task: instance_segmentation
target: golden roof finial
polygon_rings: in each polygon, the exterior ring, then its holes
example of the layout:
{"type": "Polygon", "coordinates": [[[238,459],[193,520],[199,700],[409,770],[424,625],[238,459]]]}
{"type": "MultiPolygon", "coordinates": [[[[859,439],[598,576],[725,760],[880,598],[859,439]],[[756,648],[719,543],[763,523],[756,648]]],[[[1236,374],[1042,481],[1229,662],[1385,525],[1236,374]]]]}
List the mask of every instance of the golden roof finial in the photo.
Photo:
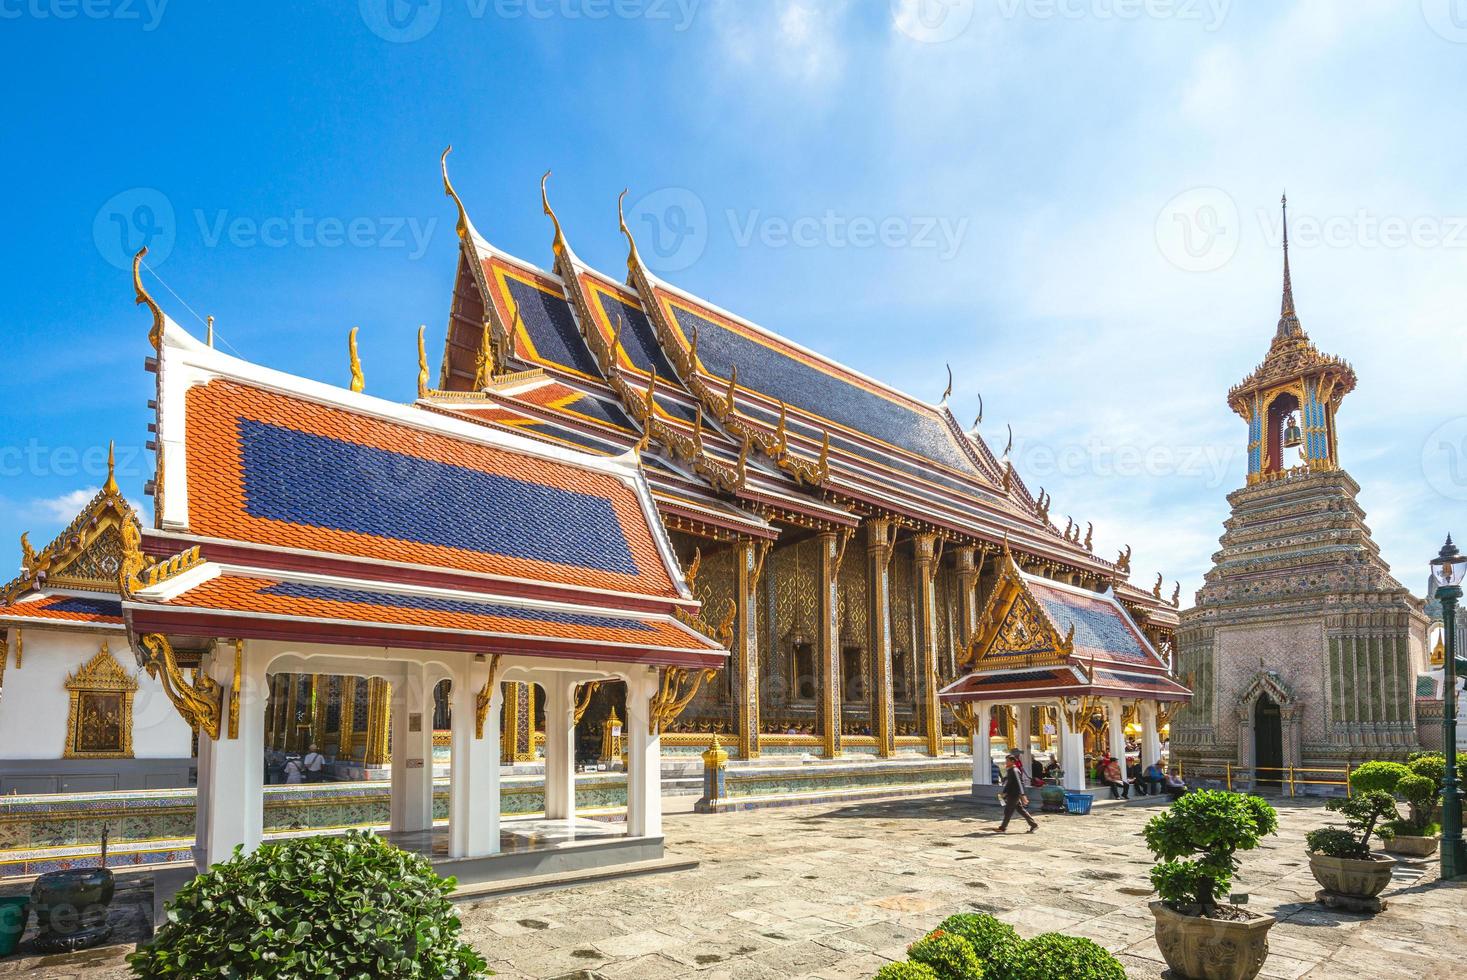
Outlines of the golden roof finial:
{"type": "Polygon", "coordinates": [[[358,352],[357,339],[358,328],[352,327],[349,332],[348,338],[350,371],[351,373],[350,390],[359,393],[364,391],[365,384],[358,352]]]}
{"type": "Polygon", "coordinates": [[[947,384],[942,395],[941,403],[946,403],[952,393],[953,387],[953,373],[950,364],[946,364],[947,378],[947,384]]]}
{"type": "Polygon", "coordinates": [[[461,241],[468,242],[471,232],[471,227],[464,204],[453,187],[449,178],[446,163],[447,158],[452,150],[451,144],[444,149],[440,160],[442,176],[445,194],[454,201],[457,211],[457,233],[461,241]]]}
{"type": "Polygon", "coordinates": [[[1296,313],[1292,288],[1288,249],[1287,206],[1287,197],[1285,193],[1281,198],[1283,243],[1283,286],[1280,317],[1274,342],[1303,336],[1303,330],[1296,313]]]}
{"type": "Polygon", "coordinates": [[[642,264],[636,243],[625,221],[623,206],[623,202],[628,193],[628,189],[624,188],[617,200],[619,227],[629,243],[629,251],[627,262],[629,271],[635,272],[642,264]]]}
{"type": "Polygon", "coordinates": [[[118,495],[120,491],[115,478],[115,441],[109,441],[107,469],[107,475],[103,490],[104,494],[114,495],[118,495]]]}
{"type": "Polygon", "coordinates": [[[162,310],[143,286],[140,273],[140,269],[143,257],[147,254],[147,247],[143,245],[134,256],[132,269],[135,292],[135,304],[147,306],[152,313],[153,323],[148,335],[149,343],[157,350],[161,350],[161,345],[164,317],[162,310]]]}
{"type": "Polygon", "coordinates": [[[428,391],[429,372],[425,344],[425,337],[426,325],[420,325],[417,339],[419,372],[418,377],[418,398],[426,398],[428,391]]]}
{"type": "Polygon", "coordinates": [[[548,199],[547,183],[552,171],[548,170],[542,175],[541,186],[543,211],[553,222],[555,233],[553,248],[557,256],[563,255],[567,250],[567,244],[562,227],[548,199]]]}

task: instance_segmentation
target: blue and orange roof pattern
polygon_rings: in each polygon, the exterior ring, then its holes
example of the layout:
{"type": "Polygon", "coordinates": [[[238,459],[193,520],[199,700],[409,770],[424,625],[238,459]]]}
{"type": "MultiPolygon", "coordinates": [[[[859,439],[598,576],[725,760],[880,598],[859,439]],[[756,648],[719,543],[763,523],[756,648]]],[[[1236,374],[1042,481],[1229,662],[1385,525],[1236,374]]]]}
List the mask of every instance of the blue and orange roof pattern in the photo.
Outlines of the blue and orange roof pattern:
{"type": "Polygon", "coordinates": [[[718,651],[719,647],[677,625],[670,617],[620,614],[597,608],[529,603],[493,596],[458,593],[435,595],[399,592],[360,584],[306,582],[248,574],[215,576],[165,603],[173,610],[203,610],[291,620],[319,620],[396,627],[407,627],[508,637],[519,637],[662,649],[718,651]]]}
{"type": "Polygon", "coordinates": [[[122,626],[123,620],[120,601],[115,599],[64,595],[41,595],[24,598],[9,605],[0,606],[0,619],[32,619],[63,624],[113,626],[122,626]]]}
{"type": "Polygon", "coordinates": [[[187,393],[187,463],[190,531],[198,535],[393,562],[430,566],[599,589],[671,598],[679,596],[634,486],[611,474],[281,394],[235,381],[216,379],[187,393]]]}

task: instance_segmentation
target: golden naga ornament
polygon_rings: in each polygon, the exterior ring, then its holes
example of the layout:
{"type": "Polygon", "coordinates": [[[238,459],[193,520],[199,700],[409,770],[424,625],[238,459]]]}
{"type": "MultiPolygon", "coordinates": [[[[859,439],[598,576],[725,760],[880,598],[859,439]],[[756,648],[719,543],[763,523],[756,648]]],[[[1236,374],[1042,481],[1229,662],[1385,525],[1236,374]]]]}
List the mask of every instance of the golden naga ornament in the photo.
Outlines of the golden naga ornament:
{"type": "Polygon", "coordinates": [[[220,733],[222,687],[202,669],[195,670],[192,682],[185,680],[170,641],[163,634],[151,633],[141,636],[137,653],[140,665],[161,685],[166,695],[184,720],[212,739],[218,740],[220,733]]]}
{"type": "Polygon", "coordinates": [[[350,390],[357,393],[364,392],[365,385],[361,362],[359,358],[357,340],[358,328],[354,327],[350,329],[348,337],[350,379],[350,390]]]}

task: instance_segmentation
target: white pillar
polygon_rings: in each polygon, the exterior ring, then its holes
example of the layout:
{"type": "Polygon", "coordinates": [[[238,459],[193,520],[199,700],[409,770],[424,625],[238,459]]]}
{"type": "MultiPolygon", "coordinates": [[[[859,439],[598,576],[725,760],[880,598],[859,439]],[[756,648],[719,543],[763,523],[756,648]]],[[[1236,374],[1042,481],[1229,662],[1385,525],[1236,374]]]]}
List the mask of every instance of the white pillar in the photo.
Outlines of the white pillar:
{"type": "Polygon", "coordinates": [[[1157,702],[1153,700],[1142,701],[1139,712],[1141,729],[1141,762],[1143,769],[1154,764],[1160,765],[1161,749],[1157,719],[1157,702]]]}
{"type": "Polygon", "coordinates": [[[404,677],[391,687],[390,702],[391,745],[390,758],[391,788],[389,808],[391,832],[417,832],[432,829],[432,683],[426,670],[422,665],[410,664],[405,667],[404,677]]]}
{"type": "Polygon", "coordinates": [[[449,856],[455,858],[480,857],[498,853],[500,849],[500,717],[503,701],[502,684],[495,683],[481,738],[476,737],[476,697],[488,678],[488,663],[473,660],[459,667],[452,678],[451,703],[452,718],[449,856]]]}
{"type": "Polygon", "coordinates": [[[1032,707],[1027,704],[1021,704],[1014,707],[1018,717],[1017,730],[1017,746],[1020,751],[1026,773],[1031,769],[1033,760],[1031,718],[1032,707]]]}
{"type": "Polygon", "coordinates": [[[650,731],[650,700],[658,688],[658,672],[651,668],[638,668],[627,678],[627,712],[628,762],[627,785],[628,789],[627,832],[630,837],[661,837],[660,733],[650,731]]]}
{"type": "Polygon", "coordinates": [[[1064,773],[1062,784],[1066,790],[1083,791],[1086,787],[1084,748],[1083,735],[1078,728],[1072,730],[1067,716],[1066,709],[1062,706],[1058,712],[1059,750],[1059,762],[1064,773]]]}
{"type": "Polygon", "coordinates": [[[248,853],[261,843],[263,822],[264,707],[267,694],[267,680],[262,656],[246,642],[242,649],[238,738],[229,738],[229,700],[234,678],[234,643],[220,641],[206,669],[224,690],[219,739],[213,740],[201,732],[199,746],[195,862],[200,871],[229,858],[238,844],[248,853]]]}
{"type": "Polygon", "coordinates": [[[1126,770],[1126,744],[1122,716],[1122,702],[1118,699],[1111,699],[1107,704],[1108,733],[1109,753],[1118,761],[1124,778],[1126,770]]]}
{"type": "Polygon", "coordinates": [[[546,742],[545,747],[545,817],[552,820],[575,819],[575,770],[574,761],[575,743],[574,698],[575,681],[563,679],[563,675],[549,675],[550,679],[542,685],[546,692],[545,707],[546,742]]]}
{"type": "Polygon", "coordinates": [[[989,727],[991,704],[987,702],[975,702],[974,707],[974,724],[971,732],[973,773],[972,784],[977,794],[976,787],[993,785],[991,752],[989,738],[989,727]]]}

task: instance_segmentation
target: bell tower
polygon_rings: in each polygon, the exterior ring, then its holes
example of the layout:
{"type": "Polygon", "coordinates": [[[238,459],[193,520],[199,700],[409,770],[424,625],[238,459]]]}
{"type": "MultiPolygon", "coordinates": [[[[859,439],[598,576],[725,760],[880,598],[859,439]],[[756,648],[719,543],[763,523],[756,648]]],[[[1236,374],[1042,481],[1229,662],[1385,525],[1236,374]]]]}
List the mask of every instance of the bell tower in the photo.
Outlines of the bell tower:
{"type": "Polygon", "coordinates": [[[1283,284],[1280,320],[1267,356],[1252,373],[1228,392],[1228,404],[1248,425],[1248,485],[1312,472],[1328,472],[1339,468],[1335,415],[1341,401],[1356,385],[1355,373],[1346,360],[1320,353],[1302,328],[1295,309],[1288,252],[1287,197],[1283,197],[1283,284]]]}

